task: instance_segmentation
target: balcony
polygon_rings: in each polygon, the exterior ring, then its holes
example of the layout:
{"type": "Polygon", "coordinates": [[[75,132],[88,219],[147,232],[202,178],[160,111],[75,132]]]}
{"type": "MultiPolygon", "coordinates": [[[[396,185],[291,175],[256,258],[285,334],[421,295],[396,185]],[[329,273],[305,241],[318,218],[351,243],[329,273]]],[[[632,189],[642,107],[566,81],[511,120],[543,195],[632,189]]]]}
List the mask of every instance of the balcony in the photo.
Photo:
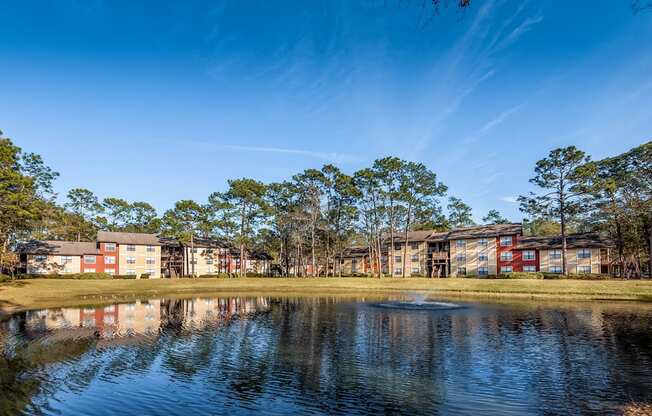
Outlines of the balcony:
{"type": "Polygon", "coordinates": [[[442,251],[438,252],[432,252],[431,255],[431,259],[434,261],[444,261],[448,260],[448,252],[442,251]]]}

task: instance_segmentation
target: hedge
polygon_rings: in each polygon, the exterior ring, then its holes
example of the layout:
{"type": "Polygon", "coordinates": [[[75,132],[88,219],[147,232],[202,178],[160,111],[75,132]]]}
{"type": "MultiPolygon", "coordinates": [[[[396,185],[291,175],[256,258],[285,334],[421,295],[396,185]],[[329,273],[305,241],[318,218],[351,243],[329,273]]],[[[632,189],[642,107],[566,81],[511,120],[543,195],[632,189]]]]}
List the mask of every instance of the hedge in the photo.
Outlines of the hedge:
{"type": "Polygon", "coordinates": [[[7,282],[12,280],[13,279],[9,276],[0,274],[0,283],[2,283],[7,282]]]}
{"type": "Polygon", "coordinates": [[[68,274],[22,274],[16,277],[19,279],[53,279],[76,280],[98,280],[111,279],[114,277],[107,273],[72,273],[68,274]]]}

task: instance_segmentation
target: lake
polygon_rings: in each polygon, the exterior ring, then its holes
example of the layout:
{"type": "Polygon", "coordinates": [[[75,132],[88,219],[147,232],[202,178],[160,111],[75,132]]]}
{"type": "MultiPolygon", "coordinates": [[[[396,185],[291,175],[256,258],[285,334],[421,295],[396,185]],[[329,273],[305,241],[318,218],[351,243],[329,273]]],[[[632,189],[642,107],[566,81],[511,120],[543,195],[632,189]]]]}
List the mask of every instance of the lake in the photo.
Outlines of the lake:
{"type": "Polygon", "coordinates": [[[652,306],[644,304],[558,303],[523,302],[511,303],[446,301],[442,304],[421,301],[417,296],[400,295],[363,297],[226,297],[183,299],[154,299],[96,307],[60,308],[22,312],[8,317],[0,323],[0,414],[127,415],[216,414],[357,414],[536,415],[617,413],[623,404],[634,402],[652,403],[652,306]]]}

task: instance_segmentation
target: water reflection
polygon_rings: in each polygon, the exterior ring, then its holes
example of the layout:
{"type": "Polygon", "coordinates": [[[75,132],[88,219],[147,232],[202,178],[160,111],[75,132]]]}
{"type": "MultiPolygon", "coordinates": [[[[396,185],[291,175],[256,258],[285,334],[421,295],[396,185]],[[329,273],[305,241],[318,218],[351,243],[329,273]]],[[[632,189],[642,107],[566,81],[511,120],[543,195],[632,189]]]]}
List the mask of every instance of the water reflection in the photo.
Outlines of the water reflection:
{"type": "Polygon", "coordinates": [[[369,302],[338,298],[301,298],[227,297],[187,299],[161,299],[97,307],[48,309],[15,314],[0,326],[0,389],[0,413],[126,414],[229,413],[289,413],[358,414],[376,413],[431,414],[599,414],[616,411],[623,403],[652,401],[652,314],[649,308],[593,304],[566,306],[468,304],[464,309],[428,311],[377,308],[388,299],[369,302]]]}

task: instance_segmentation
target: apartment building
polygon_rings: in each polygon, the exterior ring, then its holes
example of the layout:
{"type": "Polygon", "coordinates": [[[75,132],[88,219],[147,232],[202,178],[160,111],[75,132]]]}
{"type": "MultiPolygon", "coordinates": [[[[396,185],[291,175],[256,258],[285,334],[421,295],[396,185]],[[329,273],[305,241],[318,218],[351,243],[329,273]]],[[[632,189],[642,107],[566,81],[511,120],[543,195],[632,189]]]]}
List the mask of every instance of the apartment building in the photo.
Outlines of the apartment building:
{"type": "Polygon", "coordinates": [[[151,278],[159,278],[161,275],[161,243],[158,237],[154,234],[99,231],[97,237],[97,243],[99,251],[103,260],[103,272],[115,275],[133,275],[140,276],[146,273],[151,278]]]}
{"type": "Polygon", "coordinates": [[[23,271],[30,274],[65,274],[89,272],[103,271],[102,264],[103,266],[102,256],[97,247],[96,243],[90,242],[43,241],[31,241],[19,246],[18,250],[23,267],[23,271]]]}
{"type": "MultiPolygon", "coordinates": [[[[393,243],[386,242],[382,264],[383,272],[389,274],[390,269],[393,276],[461,277],[466,276],[485,276],[518,272],[531,272],[542,271],[556,273],[561,273],[561,240],[560,236],[546,237],[523,237],[521,223],[511,223],[468,227],[445,232],[439,232],[431,230],[407,232],[407,246],[404,232],[395,236],[393,243]]],[[[611,243],[597,234],[578,234],[568,236],[568,252],[567,263],[569,273],[611,273],[609,258],[611,243]]],[[[342,261],[343,274],[368,273],[370,269],[367,248],[355,247],[347,251],[342,261]]]]}

